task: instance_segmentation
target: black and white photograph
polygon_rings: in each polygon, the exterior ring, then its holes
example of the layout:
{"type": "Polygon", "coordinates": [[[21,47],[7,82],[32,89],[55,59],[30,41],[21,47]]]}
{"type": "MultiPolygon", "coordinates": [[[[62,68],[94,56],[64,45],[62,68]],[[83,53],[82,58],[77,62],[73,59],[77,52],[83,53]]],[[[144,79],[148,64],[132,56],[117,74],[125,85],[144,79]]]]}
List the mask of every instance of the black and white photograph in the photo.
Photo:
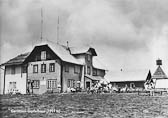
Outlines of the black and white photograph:
{"type": "Polygon", "coordinates": [[[168,0],[0,0],[0,117],[3,118],[168,118],[168,0]]]}

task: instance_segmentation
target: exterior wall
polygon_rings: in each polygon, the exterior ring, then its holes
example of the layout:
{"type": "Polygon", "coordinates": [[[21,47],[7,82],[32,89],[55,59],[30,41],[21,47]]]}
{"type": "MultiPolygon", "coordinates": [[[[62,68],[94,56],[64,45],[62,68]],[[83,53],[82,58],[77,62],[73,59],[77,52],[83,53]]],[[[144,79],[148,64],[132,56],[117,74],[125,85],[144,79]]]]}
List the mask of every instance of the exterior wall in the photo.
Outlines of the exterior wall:
{"type": "Polygon", "coordinates": [[[121,88],[126,86],[127,84],[127,87],[132,88],[131,84],[136,85],[133,87],[138,88],[144,88],[144,85],[145,81],[126,81],[124,82],[109,82],[113,85],[112,86],[122,87],[121,88]]]}
{"type": "Polygon", "coordinates": [[[168,89],[168,79],[153,79],[155,84],[155,88],[158,89],[168,89]]]}
{"type": "Polygon", "coordinates": [[[81,81],[82,73],[82,66],[77,65],[75,65],[79,67],[80,71],[80,73],[75,73],[74,70],[75,64],[65,63],[63,63],[63,73],[62,71],[63,76],[62,74],[63,80],[63,92],[66,92],[68,87],[68,79],[75,80],[75,87],[77,87],[77,81],[81,81]],[[65,71],[65,67],[67,64],[69,68],[69,72],[67,72],[65,71]]]}
{"type": "Polygon", "coordinates": [[[62,84],[61,83],[61,66],[60,62],[61,64],[60,60],[56,59],[58,60],[39,61],[35,62],[29,62],[28,71],[28,79],[31,80],[40,80],[40,84],[39,88],[35,88],[33,89],[33,93],[37,94],[41,94],[46,92],[48,90],[47,87],[47,80],[54,79],[52,80],[57,80],[57,88],[53,91],[58,92],[58,85],[62,84]],[[51,63],[55,63],[55,72],[49,72],[49,64],[51,63]],[[46,73],[41,73],[41,64],[46,64],[46,73]],[[38,65],[38,73],[33,73],[33,65],[37,65],[36,64],[38,65]]]}
{"type": "Polygon", "coordinates": [[[16,88],[18,91],[19,92],[23,94],[26,94],[26,73],[21,73],[21,66],[16,66],[15,69],[15,74],[11,74],[11,66],[7,66],[6,69],[5,84],[5,94],[9,93],[11,90],[10,86],[10,82],[16,82],[16,88]]]}

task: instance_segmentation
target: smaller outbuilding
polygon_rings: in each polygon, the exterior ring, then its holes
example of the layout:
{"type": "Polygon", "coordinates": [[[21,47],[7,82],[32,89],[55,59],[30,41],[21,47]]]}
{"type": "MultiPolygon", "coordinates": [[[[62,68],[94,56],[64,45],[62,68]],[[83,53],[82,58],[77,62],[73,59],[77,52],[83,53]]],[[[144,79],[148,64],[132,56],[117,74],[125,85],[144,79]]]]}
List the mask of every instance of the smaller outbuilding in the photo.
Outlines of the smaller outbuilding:
{"type": "Polygon", "coordinates": [[[148,70],[123,70],[122,68],[122,71],[113,73],[113,77],[110,82],[113,85],[111,86],[122,88],[126,87],[128,88],[132,88],[130,89],[135,88],[144,89],[144,84],[146,81],[148,73],[148,70]]]}
{"type": "Polygon", "coordinates": [[[162,60],[158,59],[156,62],[157,66],[158,66],[152,77],[152,79],[154,83],[155,86],[153,87],[156,89],[168,89],[168,77],[167,76],[161,67],[162,63],[162,60]]]}

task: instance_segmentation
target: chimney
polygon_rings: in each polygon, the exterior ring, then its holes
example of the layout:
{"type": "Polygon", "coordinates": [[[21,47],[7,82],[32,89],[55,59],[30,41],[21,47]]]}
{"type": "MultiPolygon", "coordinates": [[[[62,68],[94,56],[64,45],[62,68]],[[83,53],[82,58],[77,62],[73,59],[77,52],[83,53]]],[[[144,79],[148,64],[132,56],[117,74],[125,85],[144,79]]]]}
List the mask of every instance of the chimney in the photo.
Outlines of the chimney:
{"type": "Polygon", "coordinates": [[[69,42],[67,40],[67,50],[69,47],[69,42]]]}
{"type": "Polygon", "coordinates": [[[69,46],[69,42],[67,40],[67,47],[65,48],[69,51],[70,55],[71,53],[69,46]]]}

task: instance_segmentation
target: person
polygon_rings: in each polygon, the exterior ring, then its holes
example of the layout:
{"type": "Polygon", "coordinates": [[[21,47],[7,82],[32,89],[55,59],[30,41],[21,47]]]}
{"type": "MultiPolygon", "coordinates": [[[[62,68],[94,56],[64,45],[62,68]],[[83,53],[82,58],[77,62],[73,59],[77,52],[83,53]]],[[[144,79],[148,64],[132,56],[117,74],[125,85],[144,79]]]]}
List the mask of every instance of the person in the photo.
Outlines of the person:
{"type": "Polygon", "coordinates": [[[149,94],[150,96],[154,96],[154,83],[152,81],[148,82],[150,81],[144,83],[145,90],[149,91],[150,93],[149,94]]]}
{"type": "Polygon", "coordinates": [[[61,93],[61,85],[59,83],[58,88],[58,92],[61,93]]]}
{"type": "Polygon", "coordinates": [[[67,89],[67,93],[70,93],[71,92],[71,88],[69,86],[67,89]]]}
{"type": "Polygon", "coordinates": [[[71,92],[74,93],[76,92],[75,88],[71,88],[71,92]]]}
{"type": "Polygon", "coordinates": [[[34,84],[33,86],[34,81],[33,80],[29,83],[31,84],[32,93],[33,95],[33,88],[34,84]]]}
{"type": "Polygon", "coordinates": [[[28,81],[27,89],[27,93],[30,94],[30,81],[28,81]]]}

